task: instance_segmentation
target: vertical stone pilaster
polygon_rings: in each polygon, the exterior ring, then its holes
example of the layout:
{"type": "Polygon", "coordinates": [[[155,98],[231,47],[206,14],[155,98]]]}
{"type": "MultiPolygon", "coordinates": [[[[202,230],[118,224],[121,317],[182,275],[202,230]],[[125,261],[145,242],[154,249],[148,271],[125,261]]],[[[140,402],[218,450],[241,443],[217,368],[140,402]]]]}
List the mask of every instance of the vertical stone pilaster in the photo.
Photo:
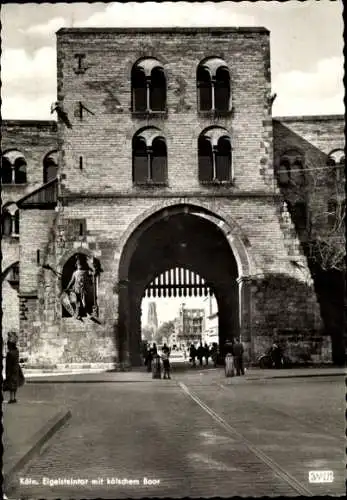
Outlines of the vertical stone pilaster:
{"type": "Polygon", "coordinates": [[[241,276],[237,279],[238,287],[238,294],[239,316],[239,325],[240,337],[244,346],[245,352],[245,361],[249,362],[252,357],[253,349],[251,321],[252,314],[251,313],[251,277],[247,276],[241,276]]]}
{"type": "Polygon", "coordinates": [[[252,341],[251,340],[251,276],[240,276],[237,281],[239,288],[238,290],[239,294],[239,322],[240,334],[242,341],[247,343],[252,341]]]}

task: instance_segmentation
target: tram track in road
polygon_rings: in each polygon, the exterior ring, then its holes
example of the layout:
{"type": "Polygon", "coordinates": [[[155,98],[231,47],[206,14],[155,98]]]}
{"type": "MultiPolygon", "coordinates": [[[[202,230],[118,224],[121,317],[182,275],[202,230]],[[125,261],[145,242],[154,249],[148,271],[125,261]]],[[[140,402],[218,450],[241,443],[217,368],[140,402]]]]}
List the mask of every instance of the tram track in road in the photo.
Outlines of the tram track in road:
{"type": "Polygon", "coordinates": [[[281,466],[251,442],[242,434],[229,424],[217,413],[211,408],[183,383],[178,381],[178,385],[184,393],[198,405],[208,414],[231,436],[238,439],[241,445],[243,445],[264,464],[278,477],[288,485],[289,485],[291,489],[301,496],[314,496],[314,493],[301,483],[281,466]]]}
{"type": "MultiPolygon", "coordinates": [[[[301,418],[293,415],[283,410],[280,410],[271,405],[266,402],[262,401],[262,406],[267,408],[272,414],[278,414],[279,418],[284,417],[288,419],[289,418],[294,421],[301,425],[307,426],[307,419],[301,418]]],[[[311,431],[314,430],[321,433],[324,432],[325,434],[328,430],[324,428],[318,424],[310,423],[309,426],[311,431]]],[[[226,391],[232,392],[233,387],[229,385],[218,384],[216,385],[226,391]]],[[[339,443],[341,443],[341,437],[334,435],[330,434],[329,437],[339,443]]]]}

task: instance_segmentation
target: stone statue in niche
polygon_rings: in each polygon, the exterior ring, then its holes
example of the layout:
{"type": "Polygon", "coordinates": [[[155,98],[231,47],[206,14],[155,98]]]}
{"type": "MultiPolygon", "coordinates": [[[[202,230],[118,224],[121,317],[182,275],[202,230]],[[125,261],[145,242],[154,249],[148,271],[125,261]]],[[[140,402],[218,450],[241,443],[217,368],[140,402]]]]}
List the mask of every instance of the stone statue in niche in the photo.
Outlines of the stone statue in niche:
{"type": "Polygon", "coordinates": [[[102,271],[99,261],[94,258],[87,260],[83,255],[77,255],[76,260],[75,269],[62,295],[61,300],[63,306],[69,314],[79,320],[83,321],[82,317],[86,317],[98,323],[100,322],[96,317],[98,313],[97,300],[97,279],[102,271]]]}

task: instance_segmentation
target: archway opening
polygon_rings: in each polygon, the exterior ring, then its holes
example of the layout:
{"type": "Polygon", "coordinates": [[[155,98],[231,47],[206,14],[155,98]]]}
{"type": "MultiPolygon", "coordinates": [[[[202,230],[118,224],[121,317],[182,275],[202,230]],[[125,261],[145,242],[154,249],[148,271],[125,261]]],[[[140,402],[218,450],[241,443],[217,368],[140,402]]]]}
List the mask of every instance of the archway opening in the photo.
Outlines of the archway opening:
{"type": "Polygon", "coordinates": [[[203,277],[189,269],[180,267],[175,267],[162,272],[153,279],[145,289],[141,305],[141,343],[144,354],[149,345],[155,342],[159,348],[165,343],[174,351],[179,352],[182,356],[180,361],[188,360],[189,347],[193,344],[196,348],[201,342],[211,347],[213,343],[219,344],[218,311],[218,304],[212,289],[203,277]]]}
{"type": "Polygon", "coordinates": [[[122,285],[119,290],[118,344],[121,361],[129,360],[134,367],[142,364],[141,353],[141,306],[143,298],[149,290],[164,291],[178,294],[185,288],[189,292],[189,287],[185,281],[190,272],[190,277],[197,276],[202,277],[201,289],[212,290],[218,305],[218,342],[222,346],[227,338],[238,336],[240,332],[239,307],[238,267],[229,243],[221,229],[204,214],[202,209],[189,210],[183,205],[164,210],[135,230],[125,246],[121,259],[119,277],[122,285]],[[181,268],[186,274],[179,283],[169,279],[164,283],[160,283],[169,271],[181,268]]]}

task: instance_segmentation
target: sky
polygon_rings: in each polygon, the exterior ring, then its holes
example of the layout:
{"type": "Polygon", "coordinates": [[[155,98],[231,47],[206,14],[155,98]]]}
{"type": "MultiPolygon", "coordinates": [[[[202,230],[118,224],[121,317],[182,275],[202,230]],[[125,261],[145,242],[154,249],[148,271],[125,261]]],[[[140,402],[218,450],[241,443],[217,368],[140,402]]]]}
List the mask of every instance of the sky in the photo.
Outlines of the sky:
{"type": "Polygon", "coordinates": [[[2,119],[55,119],[50,113],[50,104],[56,100],[56,42],[55,33],[60,27],[195,26],[265,26],[271,33],[272,91],[278,94],[273,106],[273,116],[325,114],[344,114],[343,97],[343,42],[342,1],[308,0],[301,2],[292,0],[287,2],[270,1],[202,3],[172,2],[156,3],[152,2],[138,3],[77,3],[35,4],[31,3],[3,5],[1,11],[2,33],[2,119]]]}

